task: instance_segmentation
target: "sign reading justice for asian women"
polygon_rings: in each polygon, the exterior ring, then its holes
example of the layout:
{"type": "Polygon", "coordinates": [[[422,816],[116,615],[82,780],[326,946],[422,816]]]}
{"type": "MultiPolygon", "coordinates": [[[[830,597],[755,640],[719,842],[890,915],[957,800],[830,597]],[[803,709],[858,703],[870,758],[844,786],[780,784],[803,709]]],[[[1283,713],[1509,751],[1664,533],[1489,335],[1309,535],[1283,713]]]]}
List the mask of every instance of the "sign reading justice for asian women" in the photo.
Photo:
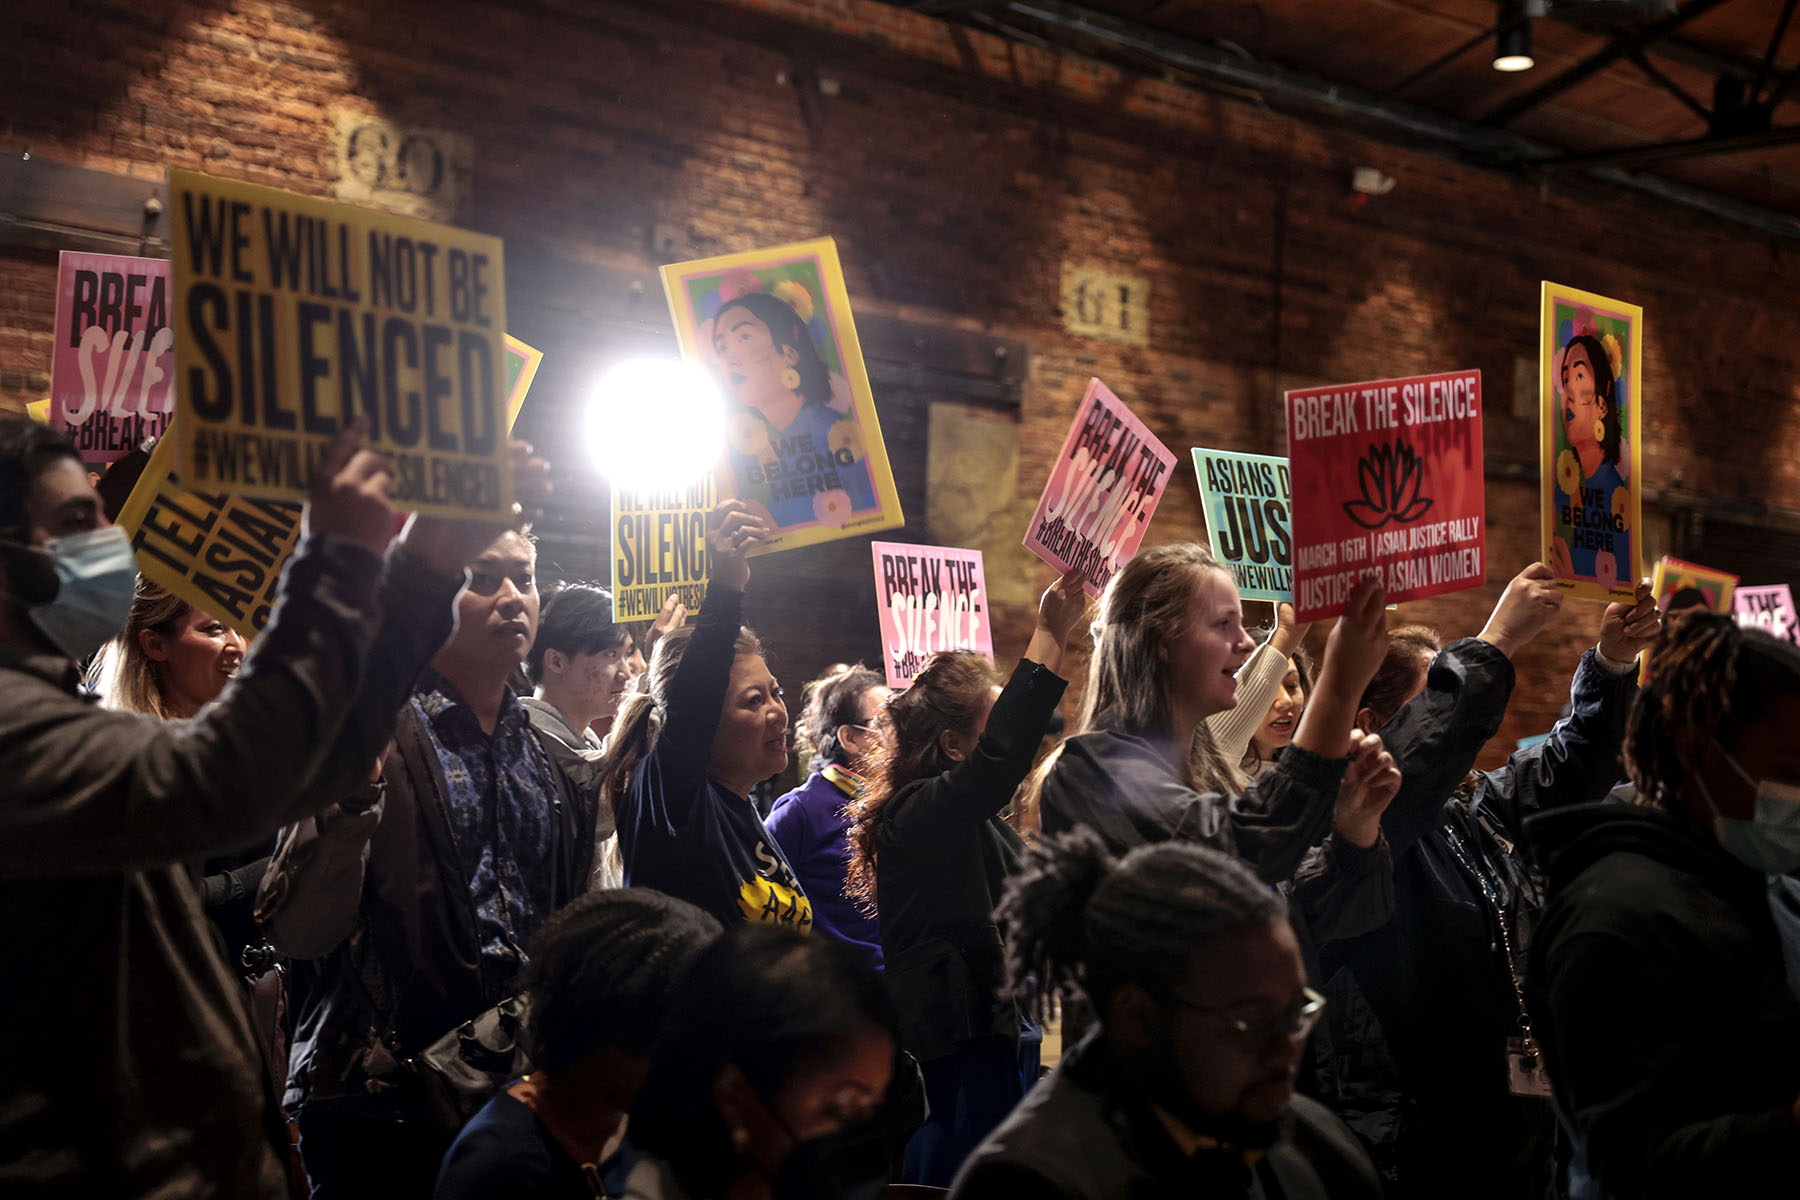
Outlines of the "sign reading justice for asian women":
{"type": "Polygon", "coordinates": [[[994,663],[988,598],[981,553],[976,550],[875,541],[871,543],[886,680],[891,689],[907,688],[934,653],[955,650],[974,650],[994,663]]]}
{"type": "Polygon", "coordinates": [[[1092,379],[1058,456],[1022,544],[1061,573],[1080,572],[1088,595],[1097,597],[1115,572],[1136,553],[1172,473],[1176,456],[1098,379],[1092,379]]]}
{"type": "Polygon", "coordinates": [[[1390,604],[1480,586],[1485,582],[1485,512],[1480,372],[1468,371],[1290,391],[1286,398],[1293,509],[1295,617],[1306,622],[1343,614],[1354,585],[1366,575],[1382,580],[1390,604]]]}
{"type": "Polygon", "coordinates": [[[175,426],[181,482],[192,490],[303,500],[311,473],[341,426],[360,416],[369,419],[371,445],[394,455],[393,498],[403,508],[444,515],[489,515],[510,511],[514,492],[505,422],[503,261],[500,239],[176,169],[171,174],[175,343],[180,419],[175,426]]]}

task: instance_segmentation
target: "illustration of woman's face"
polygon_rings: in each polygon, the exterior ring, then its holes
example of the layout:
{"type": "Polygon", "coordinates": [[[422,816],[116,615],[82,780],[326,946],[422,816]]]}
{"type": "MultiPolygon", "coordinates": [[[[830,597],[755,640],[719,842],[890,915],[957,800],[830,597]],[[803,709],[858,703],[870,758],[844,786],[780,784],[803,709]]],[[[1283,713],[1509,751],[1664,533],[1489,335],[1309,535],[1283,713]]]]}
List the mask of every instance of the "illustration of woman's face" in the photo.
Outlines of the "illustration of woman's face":
{"type": "Polygon", "coordinates": [[[1594,369],[1586,346],[1578,342],[1569,346],[1564,353],[1560,375],[1564,406],[1565,427],[1571,444],[1579,446],[1598,442],[1595,432],[1596,421],[1606,416],[1607,406],[1605,400],[1596,395],[1594,369]]]}
{"type": "Polygon", "coordinates": [[[783,383],[784,373],[795,368],[800,356],[792,347],[778,346],[768,326],[744,306],[731,306],[722,311],[715,325],[713,346],[725,384],[739,405],[764,410],[778,402],[791,402],[794,390],[783,383]]]}

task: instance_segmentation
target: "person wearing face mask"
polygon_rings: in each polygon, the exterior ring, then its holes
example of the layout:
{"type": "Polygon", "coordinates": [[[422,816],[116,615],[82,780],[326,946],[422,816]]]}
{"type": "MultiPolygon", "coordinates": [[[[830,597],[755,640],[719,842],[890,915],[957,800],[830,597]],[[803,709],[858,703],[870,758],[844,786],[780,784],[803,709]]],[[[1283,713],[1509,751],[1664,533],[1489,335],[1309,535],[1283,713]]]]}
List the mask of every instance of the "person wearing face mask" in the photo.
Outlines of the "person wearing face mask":
{"type": "Polygon", "coordinates": [[[625,1182],[625,1200],[877,1200],[888,1185],[893,1142],[889,1099],[905,1082],[897,1070],[896,1018],[880,977],[857,949],[835,939],[804,936],[785,926],[754,925],[731,928],[699,957],[666,1014],[646,1080],[630,1111],[627,1141],[641,1156],[625,1182]]]}
{"type": "Polygon", "coordinates": [[[708,540],[714,563],[705,606],[693,624],[668,633],[659,642],[649,672],[649,693],[632,697],[620,715],[601,768],[604,785],[615,804],[626,884],[655,888],[690,901],[726,923],[773,922],[811,929],[812,905],[779,845],[767,832],[750,797],[753,788],[785,768],[788,754],[787,713],[779,685],[772,675],[754,635],[740,624],[743,592],[751,572],[744,552],[767,537],[771,526],[739,500],[727,500],[709,513],[708,540]]]}
{"type": "MultiPolygon", "coordinates": [[[[203,918],[187,862],[259,841],[353,789],[389,732],[409,680],[448,634],[467,556],[496,533],[493,523],[413,519],[390,552],[395,520],[387,457],[359,446],[368,429],[360,421],[337,438],[315,468],[298,548],[285,569],[271,619],[235,677],[215,702],[179,724],[103,709],[79,693],[75,667],[124,624],[132,602],[136,566],[124,531],[109,525],[72,445],[59,434],[21,418],[0,418],[0,892],[0,1018],[11,1032],[0,1087],[0,1195],[285,1197],[286,1131],[260,1061],[248,1015],[203,918]],[[55,964],[54,979],[20,964],[55,964]]],[[[544,463],[525,463],[519,446],[519,493],[533,500],[545,492],[544,463]]]]}
{"type": "Polygon", "coordinates": [[[811,755],[809,778],[801,786],[776,799],[765,825],[794,869],[812,903],[817,931],[864,949],[878,971],[883,965],[877,916],[847,895],[849,819],[844,808],[864,788],[868,759],[877,742],[877,723],[890,694],[880,675],[860,665],[838,664],[807,685],[796,734],[800,750],[811,755]]]}
{"type": "Polygon", "coordinates": [[[1577,1197],[1791,1196],[1800,1177],[1800,1002],[1787,982],[1780,935],[1770,910],[1766,878],[1800,871],[1800,649],[1720,615],[1692,610],[1670,619],[1651,651],[1650,676],[1628,719],[1624,754],[1640,803],[1585,806],[1541,814],[1526,823],[1529,838],[1548,871],[1548,900],[1531,949],[1526,988],[1560,1115],[1576,1136],[1577,1197]]]}
{"type": "Polygon", "coordinates": [[[1373,1200],[1382,1194],[1378,1178],[1353,1135],[1322,1106],[1293,1092],[1304,1044],[1325,1003],[1307,984],[1300,949],[1282,899],[1241,862],[1207,847],[1181,841],[1148,845],[1116,859],[1091,830],[1047,838],[1030,852],[996,914],[1006,935],[1008,972],[1015,991],[1040,997],[1081,995],[1092,1007],[1097,1023],[1045,1081],[978,1148],[952,1185],[952,1200],[1156,1200],[1195,1197],[1205,1200],[1373,1200]]]}
{"type": "Polygon", "coordinates": [[[526,656],[537,628],[535,547],[520,533],[508,530],[471,558],[468,586],[459,597],[455,633],[413,683],[375,784],[285,831],[258,894],[257,917],[278,951],[310,961],[291,1052],[286,1104],[298,1117],[301,1156],[315,1196],[426,1196],[454,1133],[417,1074],[402,1065],[451,1031],[516,996],[531,940],[553,912],[587,889],[595,847],[596,799],[557,768],[508,682],[526,656]]]}
{"type": "Polygon", "coordinates": [[[598,792],[603,741],[643,664],[629,630],[613,621],[613,596],[598,585],[573,582],[558,589],[543,605],[537,632],[525,662],[526,675],[535,685],[534,695],[520,700],[534,728],[553,760],[583,793],[596,794],[593,887],[618,887],[622,881],[614,813],[598,792]]]}

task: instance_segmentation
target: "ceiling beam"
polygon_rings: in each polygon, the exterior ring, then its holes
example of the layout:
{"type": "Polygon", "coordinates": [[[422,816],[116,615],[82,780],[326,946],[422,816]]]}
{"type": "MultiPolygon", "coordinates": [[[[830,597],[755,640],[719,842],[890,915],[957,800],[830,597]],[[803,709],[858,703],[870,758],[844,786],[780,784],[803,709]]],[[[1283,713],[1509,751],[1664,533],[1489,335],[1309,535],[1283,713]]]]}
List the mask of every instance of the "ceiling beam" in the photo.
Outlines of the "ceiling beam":
{"type": "Polygon", "coordinates": [[[1543,83],[1504,102],[1478,121],[1484,127],[1501,127],[1570,89],[1590,79],[1598,72],[1630,55],[1632,51],[1649,46],[1693,19],[1727,2],[1727,0],[1691,0],[1669,17],[1642,27],[1628,34],[1614,36],[1607,45],[1543,83]]]}

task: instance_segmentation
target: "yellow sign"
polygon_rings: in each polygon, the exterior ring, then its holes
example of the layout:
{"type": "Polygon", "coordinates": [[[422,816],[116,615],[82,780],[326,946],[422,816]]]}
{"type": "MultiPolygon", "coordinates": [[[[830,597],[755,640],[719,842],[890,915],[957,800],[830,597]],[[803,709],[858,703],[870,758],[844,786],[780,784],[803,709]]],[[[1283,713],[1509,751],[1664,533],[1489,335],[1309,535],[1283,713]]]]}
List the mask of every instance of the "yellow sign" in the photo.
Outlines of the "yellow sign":
{"type": "Polygon", "coordinates": [[[166,436],[159,441],[117,521],[131,538],[141,573],[190,604],[217,617],[247,639],[253,639],[269,619],[282,567],[298,541],[301,510],[299,504],[233,495],[203,495],[187,491],[171,477],[176,439],[166,436]]]}
{"type": "Polygon", "coordinates": [[[171,173],[178,413],[175,433],[180,477],[194,490],[302,500],[312,471],[338,429],[359,416],[369,419],[371,445],[394,454],[394,499],[401,507],[441,515],[487,515],[508,511],[514,498],[506,425],[504,266],[500,239],[177,169],[171,173]]]}
{"type": "Polygon", "coordinates": [[[614,620],[621,622],[656,618],[669,595],[676,595],[693,616],[703,605],[711,564],[706,540],[707,516],[716,502],[715,482],[710,475],[684,488],[667,491],[647,491],[612,487],[614,620]]]}

